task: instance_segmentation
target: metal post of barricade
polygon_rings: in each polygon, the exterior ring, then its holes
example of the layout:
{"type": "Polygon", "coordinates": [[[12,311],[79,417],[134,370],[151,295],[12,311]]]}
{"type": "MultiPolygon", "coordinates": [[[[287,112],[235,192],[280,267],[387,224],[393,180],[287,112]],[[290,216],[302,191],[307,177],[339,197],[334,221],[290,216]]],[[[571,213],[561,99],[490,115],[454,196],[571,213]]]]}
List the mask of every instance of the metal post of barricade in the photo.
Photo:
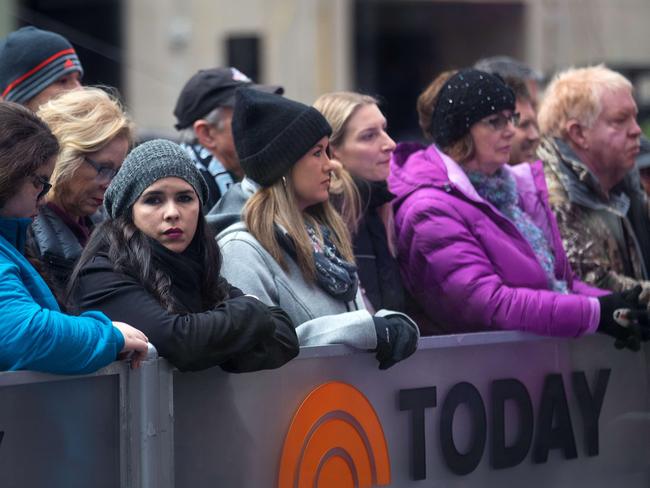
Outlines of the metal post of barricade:
{"type": "Polygon", "coordinates": [[[130,430],[130,454],[131,464],[129,476],[131,480],[130,486],[141,488],[174,488],[173,443],[173,389],[171,367],[167,361],[159,358],[153,345],[149,344],[148,358],[141,363],[140,367],[130,372],[129,393],[129,408],[131,415],[130,430]]]}

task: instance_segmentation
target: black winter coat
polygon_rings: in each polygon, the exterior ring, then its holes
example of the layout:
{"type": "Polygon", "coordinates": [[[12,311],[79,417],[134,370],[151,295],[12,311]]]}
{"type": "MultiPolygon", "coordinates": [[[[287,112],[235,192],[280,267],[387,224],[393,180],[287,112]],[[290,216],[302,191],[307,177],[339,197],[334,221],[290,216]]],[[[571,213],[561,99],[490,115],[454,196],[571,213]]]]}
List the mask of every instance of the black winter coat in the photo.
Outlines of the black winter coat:
{"type": "MultiPolygon", "coordinates": [[[[230,297],[213,309],[201,312],[200,290],[183,289],[181,304],[187,309],[187,313],[170,313],[135,278],[115,271],[106,254],[99,252],[81,271],[75,293],[77,305],[82,310],[99,310],[115,321],[126,322],[145,333],[160,355],[166,358],[181,371],[199,370],[218,365],[230,372],[246,372],[280,367],[299,353],[299,344],[292,321],[281,308],[267,306],[255,298],[243,295],[241,291],[229,285],[230,297]]],[[[175,270],[181,276],[184,270],[175,270]]],[[[172,280],[180,278],[172,275],[172,280]]]]}
{"type": "Polygon", "coordinates": [[[358,268],[359,279],[366,296],[370,301],[375,310],[386,309],[404,312],[406,308],[405,301],[405,294],[397,261],[390,253],[385,225],[377,211],[378,207],[392,200],[395,196],[389,192],[385,182],[375,182],[371,183],[354,177],[361,198],[362,214],[357,231],[353,237],[353,250],[358,268]]]}

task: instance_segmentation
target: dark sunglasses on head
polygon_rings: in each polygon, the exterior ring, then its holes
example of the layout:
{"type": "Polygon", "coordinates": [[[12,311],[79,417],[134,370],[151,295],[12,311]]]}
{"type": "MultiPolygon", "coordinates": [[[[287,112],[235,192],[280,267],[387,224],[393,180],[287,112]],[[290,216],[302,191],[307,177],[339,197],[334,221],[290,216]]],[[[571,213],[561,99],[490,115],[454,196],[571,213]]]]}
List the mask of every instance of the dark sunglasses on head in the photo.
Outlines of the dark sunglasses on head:
{"type": "Polygon", "coordinates": [[[42,188],[37,197],[37,200],[39,200],[45,196],[48,193],[52,186],[48,179],[42,176],[38,175],[32,175],[32,183],[35,188],[42,188]]]}

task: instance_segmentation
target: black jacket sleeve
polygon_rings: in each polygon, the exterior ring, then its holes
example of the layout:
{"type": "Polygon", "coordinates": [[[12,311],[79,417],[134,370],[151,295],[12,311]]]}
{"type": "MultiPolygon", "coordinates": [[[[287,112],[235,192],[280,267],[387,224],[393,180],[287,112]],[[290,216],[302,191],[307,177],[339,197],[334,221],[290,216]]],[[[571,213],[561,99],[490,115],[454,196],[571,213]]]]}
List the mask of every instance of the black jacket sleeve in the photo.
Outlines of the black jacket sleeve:
{"type": "Polygon", "coordinates": [[[98,310],[104,312],[111,320],[125,322],[143,331],[161,355],[166,358],[181,371],[198,370],[228,362],[231,371],[248,371],[278,367],[297,355],[299,348],[297,338],[290,320],[283,311],[274,310],[253,297],[237,296],[226,300],[216,308],[207,312],[180,314],[170,313],[134,278],[115,272],[106,258],[99,256],[84,268],[75,291],[77,306],[82,310],[98,310]],[[287,332],[290,327],[292,335],[287,332]]]}
{"type": "Polygon", "coordinates": [[[298,341],[294,326],[290,318],[282,308],[273,306],[268,308],[276,327],[273,333],[256,344],[251,350],[234,355],[231,359],[221,365],[222,369],[231,372],[247,372],[280,367],[290,359],[296,356],[299,352],[298,341]]]}
{"type": "MultiPolygon", "coordinates": [[[[268,309],[272,315],[276,327],[273,334],[262,340],[249,351],[237,354],[231,359],[220,365],[226,371],[240,373],[280,367],[290,359],[297,355],[299,343],[293,322],[282,308],[275,306],[269,306],[268,309]]],[[[243,292],[226,281],[222,276],[218,278],[225,283],[229,290],[229,298],[244,296],[243,292]]]]}
{"type": "Polygon", "coordinates": [[[218,278],[219,285],[223,287],[228,290],[228,294],[229,298],[234,298],[245,295],[242,290],[230,284],[224,277],[220,276],[218,278]]]}

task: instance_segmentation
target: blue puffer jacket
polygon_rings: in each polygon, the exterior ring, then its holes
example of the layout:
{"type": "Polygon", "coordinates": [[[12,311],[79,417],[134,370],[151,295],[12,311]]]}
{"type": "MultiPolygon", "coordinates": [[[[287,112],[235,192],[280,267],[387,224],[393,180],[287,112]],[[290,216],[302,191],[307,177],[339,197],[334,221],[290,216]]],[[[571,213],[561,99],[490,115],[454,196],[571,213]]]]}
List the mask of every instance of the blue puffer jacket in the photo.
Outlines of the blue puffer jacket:
{"type": "Polygon", "coordinates": [[[87,312],[79,316],[72,316],[62,313],[53,295],[40,276],[23,255],[27,227],[31,219],[0,219],[0,370],[14,370],[25,369],[64,374],[83,374],[92,372],[114,361],[124,345],[124,339],[121,333],[104,314],[97,312],[87,312]]]}

